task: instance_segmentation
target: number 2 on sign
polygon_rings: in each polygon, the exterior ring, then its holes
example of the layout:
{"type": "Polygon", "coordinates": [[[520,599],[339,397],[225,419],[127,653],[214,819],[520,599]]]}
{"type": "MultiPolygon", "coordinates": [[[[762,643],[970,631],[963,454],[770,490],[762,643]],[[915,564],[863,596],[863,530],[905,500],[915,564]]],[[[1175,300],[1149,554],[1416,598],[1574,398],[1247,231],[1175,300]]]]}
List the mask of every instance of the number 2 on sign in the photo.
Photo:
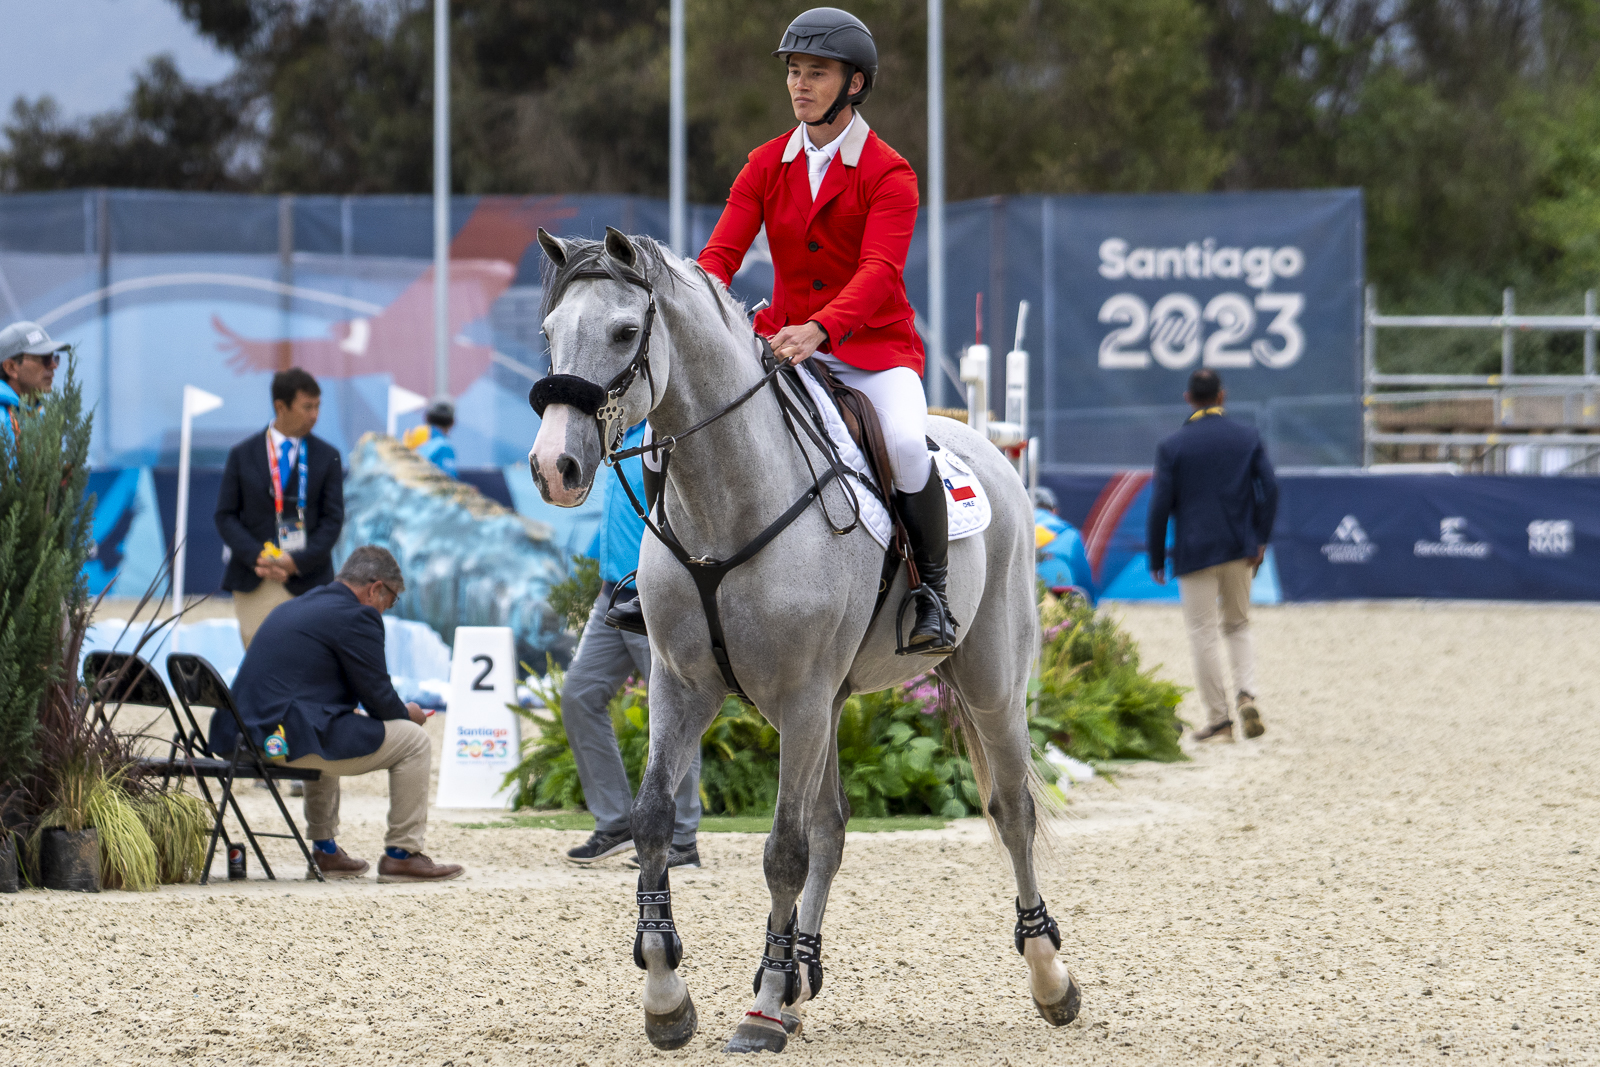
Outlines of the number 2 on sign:
{"type": "Polygon", "coordinates": [[[471,659],[474,664],[482,663],[482,669],[475,678],[471,687],[471,691],[494,691],[494,686],[484,684],[485,680],[493,670],[494,665],[492,657],[480,653],[471,659]]]}

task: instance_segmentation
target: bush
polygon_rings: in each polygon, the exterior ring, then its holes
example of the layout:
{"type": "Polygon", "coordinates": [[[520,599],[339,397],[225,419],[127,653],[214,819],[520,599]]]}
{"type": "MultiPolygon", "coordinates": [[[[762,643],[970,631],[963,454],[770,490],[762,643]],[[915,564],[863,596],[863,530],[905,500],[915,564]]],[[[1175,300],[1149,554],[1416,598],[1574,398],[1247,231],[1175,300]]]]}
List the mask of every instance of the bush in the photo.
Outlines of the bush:
{"type": "MultiPolygon", "coordinates": [[[[1058,775],[1040,756],[1046,744],[1084,761],[1123,759],[1182,760],[1176,708],[1184,689],[1139,670],[1137,647],[1109,616],[1098,615],[1082,601],[1066,603],[1047,596],[1042,608],[1046,629],[1037,678],[1030,688],[1030,730],[1036,750],[1035,765],[1048,783],[1058,775]]],[[[930,675],[903,686],[847,699],[837,734],[841,782],[855,816],[926,815],[953,819],[981,813],[981,803],[970,764],[939,709],[938,691],[930,675]]],[[[755,709],[729,696],[702,739],[701,799],[706,815],[770,814],[777,796],[779,736],[755,709]]],[[[528,686],[546,702],[545,709],[516,709],[530,727],[520,764],[507,775],[518,808],[582,808],[584,794],[566,735],[560,703],[564,674],[552,661],[541,679],[525,666],[528,686]]],[[[649,714],[646,691],[632,678],[608,706],[632,789],[637,790],[649,751],[649,714]]]]}
{"type": "Polygon", "coordinates": [[[1080,598],[1058,599],[1047,594],[1040,608],[1044,632],[1037,679],[1031,686],[1030,732],[1036,745],[1053,744],[1068,755],[1081,760],[1144,759],[1167,762],[1187,760],[1178,743],[1183,723],[1175,714],[1185,689],[1154,677],[1154,670],[1140,672],[1137,644],[1107,614],[1100,614],[1080,598]]]}

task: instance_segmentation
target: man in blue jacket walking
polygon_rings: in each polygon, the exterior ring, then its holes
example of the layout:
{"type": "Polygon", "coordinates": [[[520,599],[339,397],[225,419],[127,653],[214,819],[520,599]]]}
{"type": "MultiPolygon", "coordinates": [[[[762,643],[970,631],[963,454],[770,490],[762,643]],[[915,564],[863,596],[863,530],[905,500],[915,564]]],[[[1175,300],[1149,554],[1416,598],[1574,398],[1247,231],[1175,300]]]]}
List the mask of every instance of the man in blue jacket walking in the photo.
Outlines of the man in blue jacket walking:
{"type": "Polygon", "coordinates": [[[1233,670],[1235,701],[1244,736],[1253,739],[1265,732],[1255,698],[1254,653],[1248,617],[1251,584],[1270,540],[1279,495],[1273,469],[1257,430],[1227,418],[1223,408],[1225,394],[1217,372],[1205,368],[1192,373],[1184,399],[1195,409],[1182,428],[1160,442],[1147,525],[1147,547],[1153,579],[1165,585],[1168,517],[1176,524],[1172,561],[1179,582],[1182,610],[1188,633],[1199,695],[1209,721],[1195,735],[1196,740],[1234,741],[1234,723],[1224,679],[1220,644],[1226,643],[1233,670]]]}
{"type": "MultiPolygon", "coordinates": [[[[602,522],[590,553],[599,561],[602,586],[564,680],[560,710],[589,811],[594,815],[596,827],[588,841],[566,853],[571,862],[587,865],[633,848],[631,825],[632,793],[607,705],[631,673],[647,682],[652,662],[648,637],[638,632],[606,625],[607,607],[618,584],[638,567],[640,545],[646,529],[619,480],[625,476],[639,499],[644,500],[644,471],[639,456],[620,462],[605,487],[602,522]]],[[[699,794],[700,758],[698,753],[675,794],[676,816],[668,867],[700,867],[696,835],[702,810],[699,794]]],[[[641,422],[627,433],[621,448],[630,449],[643,443],[647,424],[641,422]]],[[[617,594],[619,608],[636,596],[630,587],[617,594]]]]}

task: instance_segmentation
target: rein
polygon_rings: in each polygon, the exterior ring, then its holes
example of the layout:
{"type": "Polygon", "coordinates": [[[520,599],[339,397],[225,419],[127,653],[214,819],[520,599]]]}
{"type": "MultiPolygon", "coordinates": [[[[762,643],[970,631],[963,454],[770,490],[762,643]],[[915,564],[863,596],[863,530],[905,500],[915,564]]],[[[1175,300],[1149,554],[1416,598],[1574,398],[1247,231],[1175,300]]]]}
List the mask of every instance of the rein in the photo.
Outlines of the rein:
{"type": "MultiPolygon", "coordinates": [[[[831,441],[816,429],[778,383],[779,374],[793,365],[776,357],[767,341],[759,336],[762,363],[770,367],[757,382],[713,414],[680,433],[627,450],[615,450],[625,434],[620,402],[641,374],[646,378],[654,408],[655,392],[649,361],[649,344],[656,314],[655,290],[644,277],[632,271],[622,271],[622,279],[645,290],[650,297],[645,322],[633,359],[604,387],[575,375],[552,373],[531,388],[528,402],[541,417],[549,403],[569,404],[599,422],[604,464],[614,467],[623,460],[654,453],[660,457],[660,474],[664,482],[670,457],[677,444],[738,409],[764,389],[771,385],[790,434],[800,446],[813,483],[790,507],[738,551],[724,559],[692,554],[672,532],[665,510],[664,492],[658,504],[660,520],[653,519],[649,505],[639,500],[625,476],[618,478],[633,508],[648,529],[688,571],[699,594],[708,627],[712,654],[728,690],[750,704],[732,668],[715,594],[727,574],[754,556],[820,498],[829,482],[837,479],[847,494],[855,519],[843,528],[836,525],[822,502],[827,521],[836,534],[848,534],[860,524],[860,503],[846,477],[847,470],[831,441]],[[805,451],[796,424],[829,461],[826,469],[818,473],[805,451]]],[[[573,275],[574,279],[618,280],[615,274],[599,269],[585,269],[573,275]]],[[[880,603],[886,584],[881,582],[880,603]]]]}

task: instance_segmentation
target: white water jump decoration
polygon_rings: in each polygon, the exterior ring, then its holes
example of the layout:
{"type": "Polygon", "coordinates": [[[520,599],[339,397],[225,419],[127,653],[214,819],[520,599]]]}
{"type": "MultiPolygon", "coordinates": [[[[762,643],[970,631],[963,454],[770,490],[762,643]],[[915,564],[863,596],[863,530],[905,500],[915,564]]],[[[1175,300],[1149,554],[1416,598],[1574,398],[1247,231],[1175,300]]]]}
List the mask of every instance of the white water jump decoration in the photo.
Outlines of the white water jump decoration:
{"type": "Polygon", "coordinates": [[[457,627],[451,665],[451,694],[447,712],[436,805],[449,808],[510,807],[513,793],[501,783],[520,758],[520,731],[516,714],[507,706],[515,701],[513,633],[509,627],[457,627]]]}

